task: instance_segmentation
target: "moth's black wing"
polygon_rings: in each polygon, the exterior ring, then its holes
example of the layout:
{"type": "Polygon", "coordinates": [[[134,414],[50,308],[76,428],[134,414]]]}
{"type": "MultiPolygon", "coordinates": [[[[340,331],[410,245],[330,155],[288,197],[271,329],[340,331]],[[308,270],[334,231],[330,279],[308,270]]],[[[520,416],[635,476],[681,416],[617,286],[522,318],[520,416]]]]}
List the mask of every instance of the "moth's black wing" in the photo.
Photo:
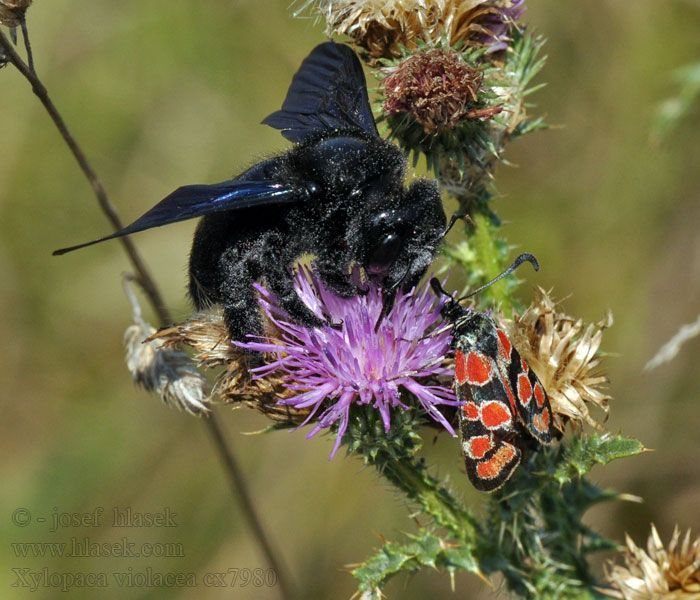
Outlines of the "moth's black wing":
{"type": "Polygon", "coordinates": [[[60,255],[87,246],[118,237],[216,212],[236,210],[264,205],[296,203],[305,200],[305,194],[292,186],[266,181],[250,181],[231,180],[216,184],[183,186],[177,189],[135,221],[121,230],[99,239],[54,251],[52,255],[60,255]]]}
{"type": "Polygon", "coordinates": [[[308,136],[332,129],[358,129],[379,136],[369,102],[365,77],[360,63],[354,51],[347,46],[329,41],[314,48],[294,76],[281,110],[273,113],[261,122],[281,131],[283,136],[293,142],[298,143],[308,136]]]}

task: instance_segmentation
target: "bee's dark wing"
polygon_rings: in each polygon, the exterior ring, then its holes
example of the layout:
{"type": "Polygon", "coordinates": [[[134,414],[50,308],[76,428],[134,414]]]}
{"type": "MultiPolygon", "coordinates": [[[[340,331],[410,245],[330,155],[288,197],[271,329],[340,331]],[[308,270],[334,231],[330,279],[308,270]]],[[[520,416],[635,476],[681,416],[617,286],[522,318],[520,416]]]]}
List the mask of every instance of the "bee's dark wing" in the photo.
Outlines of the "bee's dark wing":
{"type": "Polygon", "coordinates": [[[294,76],[281,110],[274,112],[262,122],[281,131],[284,137],[296,143],[311,135],[331,129],[359,129],[379,136],[368,99],[365,76],[358,58],[353,50],[347,46],[329,41],[317,46],[304,61],[294,76]]]}
{"type": "Polygon", "coordinates": [[[290,186],[266,181],[250,181],[230,180],[221,183],[209,185],[193,185],[180,187],[131,224],[114,233],[99,239],[54,251],[52,255],[60,255],[80,248],[125,235],[217,212],[236,210],[264,205],[296,203],[304,200],[304,194],[290,186]]]}

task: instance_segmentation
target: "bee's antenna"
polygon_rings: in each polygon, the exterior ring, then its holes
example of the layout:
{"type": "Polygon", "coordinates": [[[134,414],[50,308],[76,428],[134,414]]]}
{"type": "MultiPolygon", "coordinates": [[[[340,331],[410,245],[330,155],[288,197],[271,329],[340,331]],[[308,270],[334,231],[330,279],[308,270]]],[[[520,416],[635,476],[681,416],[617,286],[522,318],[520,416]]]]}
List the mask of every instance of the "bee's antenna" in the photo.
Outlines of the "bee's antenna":
{"type": "Polygon", "coordinates": [[[378,331],[381,323],[391,310],[399,287],[407,276],[411,267],[409,265],[401,278],[388,289],[383,291],[383,299],[382,308],[378,319],[375,325],[375,333],[378,331]]]}
{"type": "Polygon", "coordinates": [[[473,225],[473,222],[468,214],[458,213],[454,213],[451,218],[449,223],[444,231],[440,236],[440,239],[444,239],[453,227],[457,220],[462,219],[468,224],[473,225]]]}
{"type": "MultiPolygon", "coordinates": [[[[496,277],[468,294],[455,301],[460,302],[475,295],[511,273],[516,269],[524,262],[529,262],[534,266],[535,271],[539,271],[539,264],[534,255],[527,253],[523,253],[518,256],[509,267],[496,277]]],[[[431,285],[435,288],[431,280],[431,285]]]]}
{"type": "MultiPolygon", "coordinates": [[[[440,236],[440,239],[444,239],[459,219],[463,219],[468,224],[473,225],[474,223],[468,214],[464,213],[453,213],[447,226],[440,236]]],[[[449,297],[454,303],[455,298],[444,289],[437,278],[432,278],[430,281],[430,285],[437,296],[443,295],[449,297]]]]}

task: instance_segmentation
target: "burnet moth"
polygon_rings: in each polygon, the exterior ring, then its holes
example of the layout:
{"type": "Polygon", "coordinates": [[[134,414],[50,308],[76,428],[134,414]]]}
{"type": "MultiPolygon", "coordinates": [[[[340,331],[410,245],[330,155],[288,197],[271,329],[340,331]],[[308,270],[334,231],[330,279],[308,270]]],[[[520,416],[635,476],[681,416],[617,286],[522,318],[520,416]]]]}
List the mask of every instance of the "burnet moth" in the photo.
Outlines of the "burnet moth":
{"type": "MultiPolygon", "coordinates": [[[[464,402],[458,411],[461,442],[468,476],[476,489],[489,492],[498,489],[511,477],[522,458],[522,446],[533,438],[543,444],[552,443],[554,436],[550,404],[542,384],[514,347],[505,333],[490,316],[461,306],[459,302],[474,295],[512,272],[523,262],[528,261],[539,271],[538,262],[532,254],[520,254],[510,267],[493,280],[460,299],[450,298],[441,310],[442,317],[451,324],[453,336],[452,346],[455,351],[455,387],[458,398],[464,402]]],[[[448,295],[434,277],[430,283],[436,293],[448,295]]]]}

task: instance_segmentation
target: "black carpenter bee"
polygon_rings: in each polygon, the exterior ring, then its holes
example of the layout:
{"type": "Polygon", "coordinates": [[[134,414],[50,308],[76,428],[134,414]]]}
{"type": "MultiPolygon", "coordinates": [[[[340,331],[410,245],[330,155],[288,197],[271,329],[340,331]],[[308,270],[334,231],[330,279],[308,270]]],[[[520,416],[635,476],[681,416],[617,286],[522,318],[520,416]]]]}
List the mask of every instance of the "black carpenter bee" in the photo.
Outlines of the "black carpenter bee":
{"type": "Polygon", "coordinates": [[[262,121],[296,144],[284,154],[260,162],[231,180],[211,185],[191,185],[178,188],[132,224],[98,240],[55,251],[57,255],[98,242],[203,215],[194,236],[189,265],[189,294],[198,310],[219,302],[232,340],[244,340],[247,334],[262,335],[263,327],[252,283],[261,279],[293,319],[306,326],[316,326],[322,323],[303,303],[293,289],[293,266],[302,254],[315,256],[315,267],[324,284],[344,298],[364,293],[350,278],[351,267],[361,265],[369,279],[382,287],[385,313],[390,309],[397,289],[411,289],[428,269],[445,230],[446,220],[437,183],[420,178],[404,189],[407,161],[398,147],[380,137],[370,107],[364,74],[358,58],[349,47],[327,41],[313,49],[294,76],[282,108],[262,121]]]}

